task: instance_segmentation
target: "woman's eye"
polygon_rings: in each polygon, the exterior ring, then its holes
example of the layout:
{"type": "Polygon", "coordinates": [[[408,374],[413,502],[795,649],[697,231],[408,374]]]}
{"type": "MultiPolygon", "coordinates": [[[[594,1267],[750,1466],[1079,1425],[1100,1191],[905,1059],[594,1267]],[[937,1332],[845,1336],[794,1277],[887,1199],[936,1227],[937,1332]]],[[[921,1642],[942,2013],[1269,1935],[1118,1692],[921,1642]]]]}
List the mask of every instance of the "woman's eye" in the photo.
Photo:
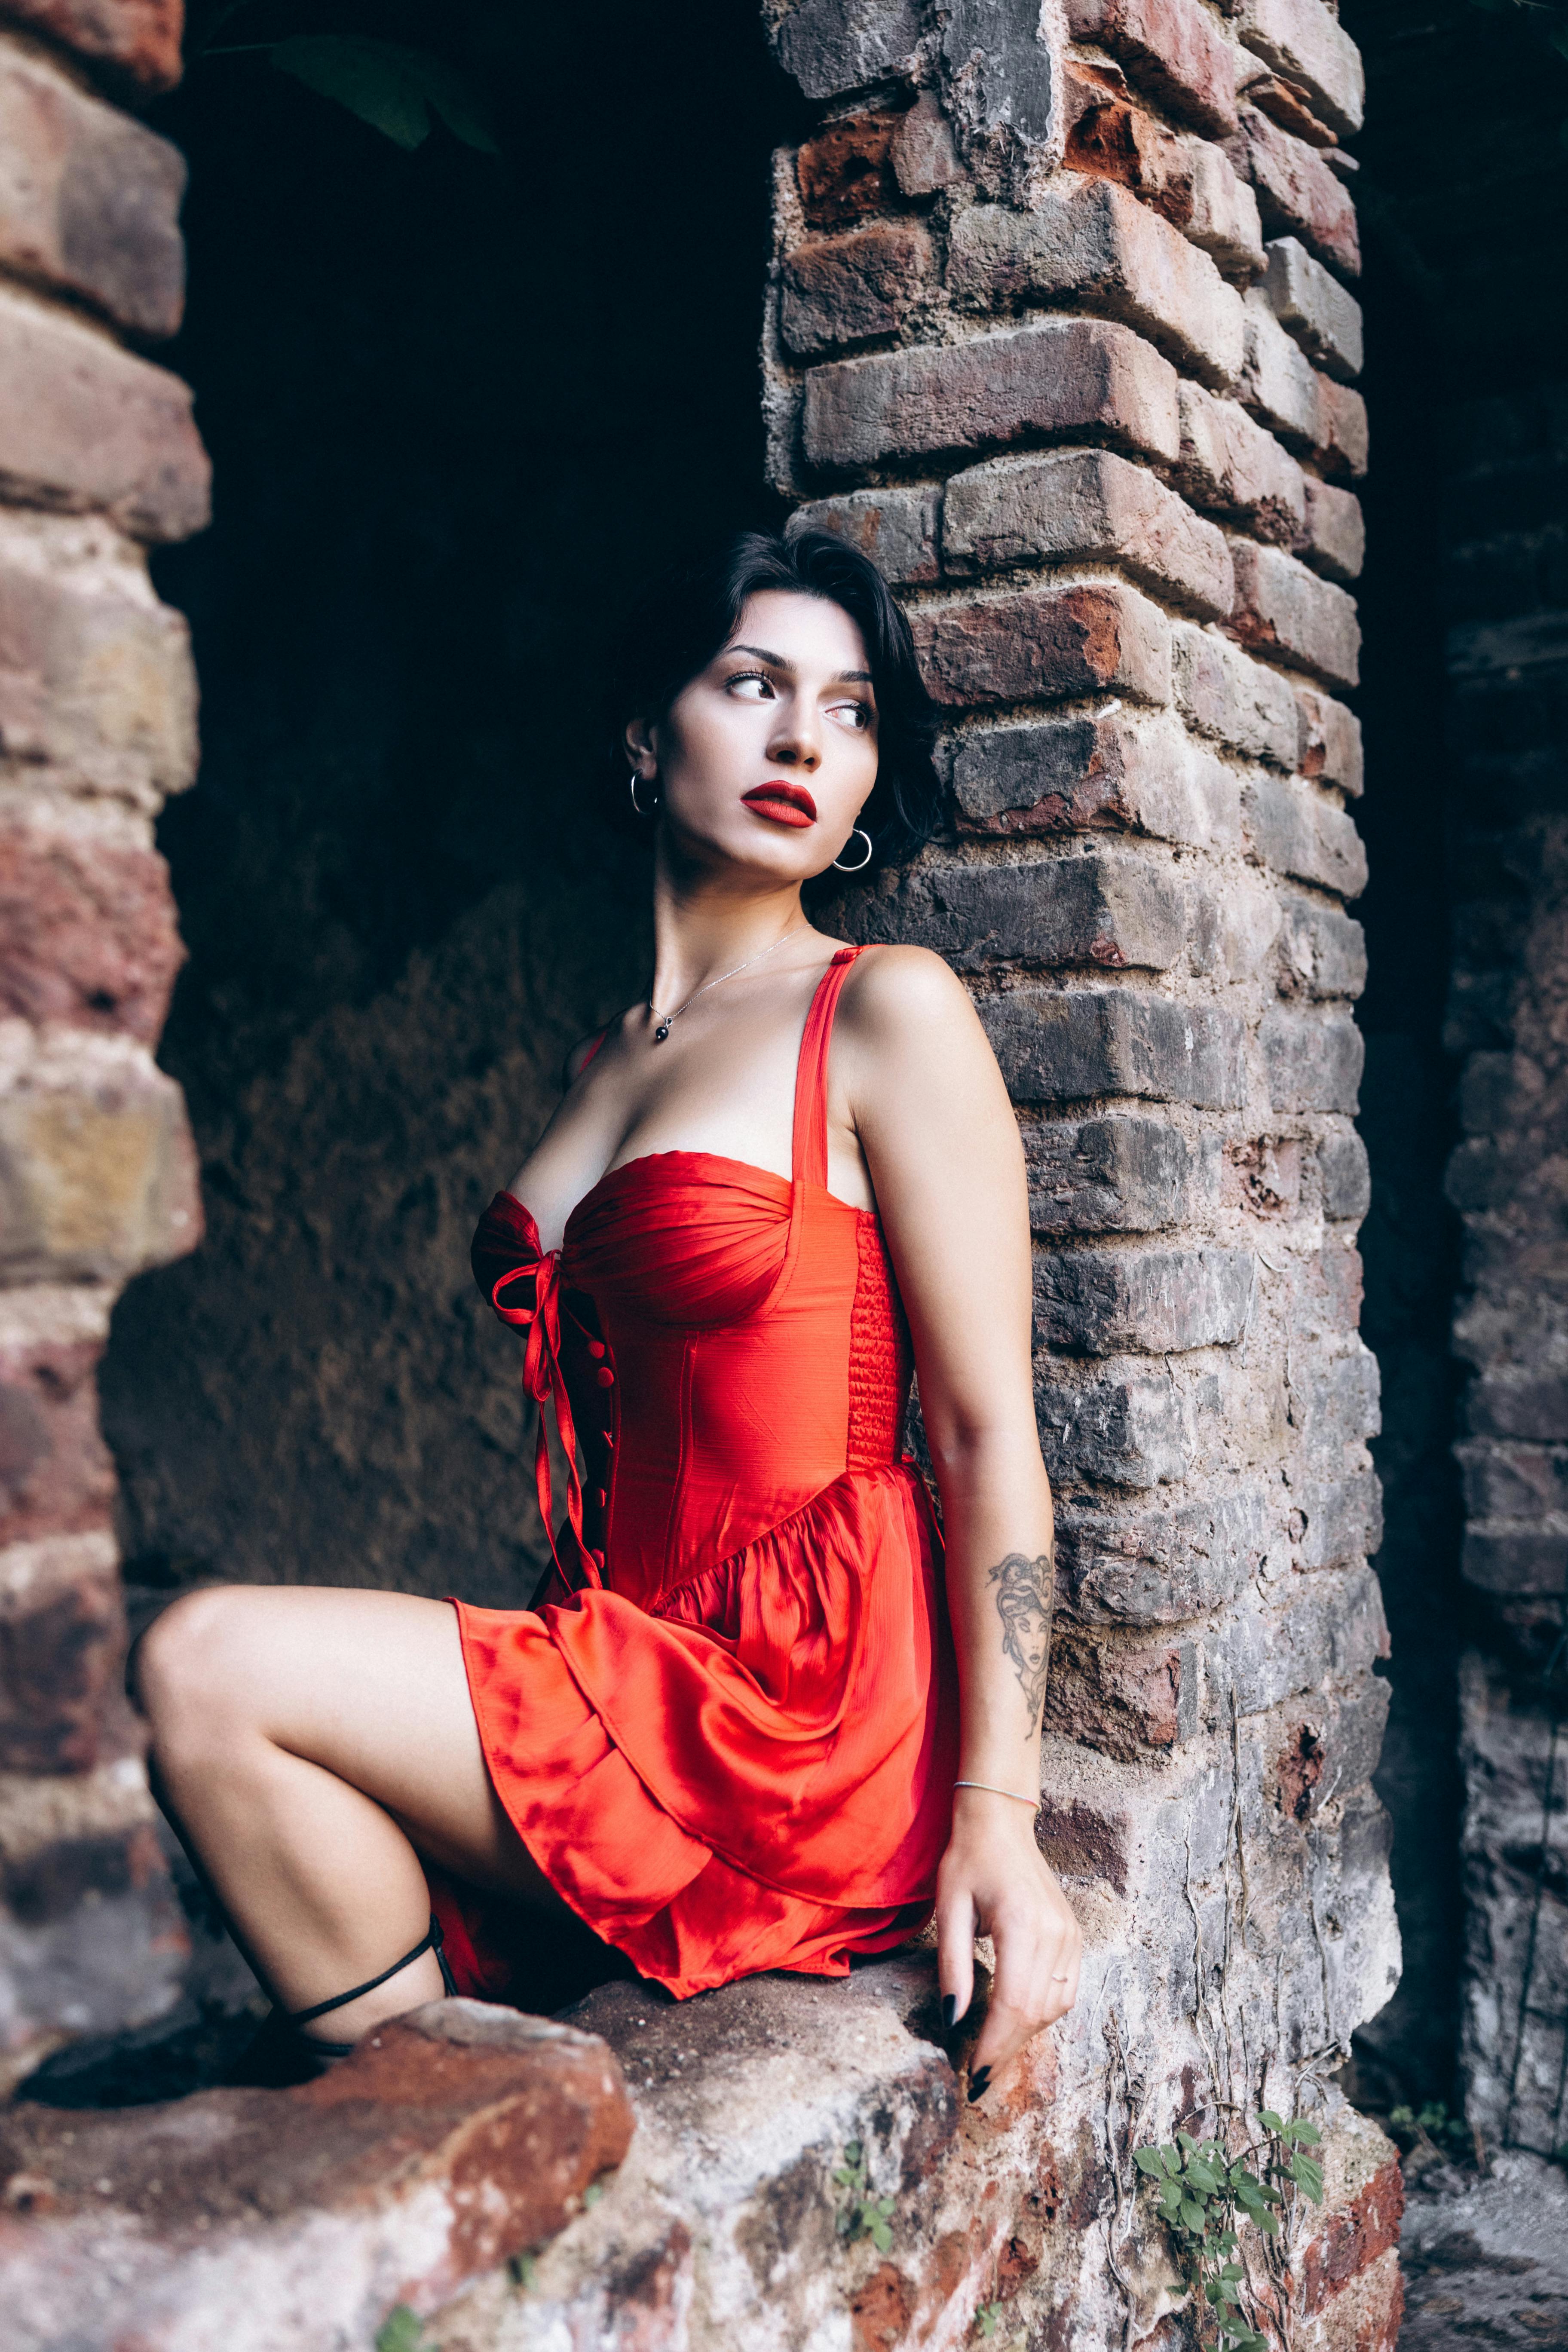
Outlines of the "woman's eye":
{"type": "Polygon", "coordinates": [[[729,679],[728,684],[731,690],[748,699],[760,700],[772,696],[773,690],[771,682],[763,673],[737,673],[729,679]]]}
{"type": "Polygon", "coordinates": [[[863,732],[869,728],[874,721],[874,711],[869,704],[859,700],[851,701],[833,707],[833,716],[863,732]]]}

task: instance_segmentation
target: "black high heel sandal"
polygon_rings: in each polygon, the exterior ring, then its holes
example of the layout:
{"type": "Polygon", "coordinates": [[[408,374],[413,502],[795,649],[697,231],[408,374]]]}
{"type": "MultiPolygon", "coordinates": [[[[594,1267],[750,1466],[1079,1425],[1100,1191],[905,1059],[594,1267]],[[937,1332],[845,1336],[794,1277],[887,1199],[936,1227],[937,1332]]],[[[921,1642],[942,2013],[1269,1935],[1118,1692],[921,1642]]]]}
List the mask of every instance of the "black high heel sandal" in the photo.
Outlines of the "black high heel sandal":
{"type": "Polygon", "coordinates": [[[430,1949],[436,1956],[446,1996],[456,1996],[458,1988],[444,1950],[444,1937],[438,1919],[432,1914],[428,1930],[419,1943],[375,1977],[339,1995],[294,2013],[275,2007],[237,2063],[224,2075],[226,2084],[236,2087],[289,2087],[314,2079],[353,2053],[356,2043],[317,2039],[300,2030],[308,2023],[348,2004],[386,1982],[430,1949]]]}
{"type": "Polygon", "coordinates": [[[428,1950],[435,1952],[446,1995],[454,1996],[458,1989],[444,1951],[444,1936],[438,1918],[432,1913],[426,1934],[412,1949],[375,1977],[339,1995],[296,2012],[281,2012],[282,2021],[313,2053],[328,2063],[349,2055],[356,2045],[353,2042],[332,2042],[304,2035],[300,2029],[317,2019],[347,2005],[385,1983],[428,1950]]]}

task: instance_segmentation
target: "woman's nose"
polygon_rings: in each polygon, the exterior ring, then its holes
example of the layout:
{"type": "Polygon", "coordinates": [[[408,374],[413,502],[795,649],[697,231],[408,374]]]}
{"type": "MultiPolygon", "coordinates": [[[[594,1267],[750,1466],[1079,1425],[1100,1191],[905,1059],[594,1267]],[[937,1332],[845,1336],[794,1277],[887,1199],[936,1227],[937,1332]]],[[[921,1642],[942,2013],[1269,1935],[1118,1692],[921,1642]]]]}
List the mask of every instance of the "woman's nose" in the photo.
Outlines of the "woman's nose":
{"type": "Polygon", "coordinates": [[[821,763],[821,746],[810,726],[792,720],[776,730],[769,748],[769,756],[782,764],[797,765],[809,772],[814,772],[821,763]]]}

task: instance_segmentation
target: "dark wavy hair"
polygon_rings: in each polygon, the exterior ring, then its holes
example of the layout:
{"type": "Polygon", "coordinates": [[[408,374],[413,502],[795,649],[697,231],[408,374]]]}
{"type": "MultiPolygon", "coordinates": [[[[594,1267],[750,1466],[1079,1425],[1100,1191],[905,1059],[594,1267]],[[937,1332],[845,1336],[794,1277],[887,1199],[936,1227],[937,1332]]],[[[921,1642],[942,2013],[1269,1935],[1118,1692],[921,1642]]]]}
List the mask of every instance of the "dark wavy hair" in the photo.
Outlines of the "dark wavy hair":
{"type": "Polygon", "coordinates": [[[859,819],[873,842],[873,856],[858,878],[909,861],[931,835],[942,819],[942,792],[931,761],[938,719],[920,671],[908,623],[875,563],[847,541],[823,530],[804,530],[787,536],[754,531],[731,533],[707,552],[672,566],[652,580],[630,608],[620,631],[611,678],[615,734],[614,782],[609,805],[618,824],[629,814],[628,772],[620,730],[634,716],[656,723],[732,636],[749,597],[770,590],[801,593],[837,604],[858,624],[867,648],[878,708],[878,778],[859,819]]]}

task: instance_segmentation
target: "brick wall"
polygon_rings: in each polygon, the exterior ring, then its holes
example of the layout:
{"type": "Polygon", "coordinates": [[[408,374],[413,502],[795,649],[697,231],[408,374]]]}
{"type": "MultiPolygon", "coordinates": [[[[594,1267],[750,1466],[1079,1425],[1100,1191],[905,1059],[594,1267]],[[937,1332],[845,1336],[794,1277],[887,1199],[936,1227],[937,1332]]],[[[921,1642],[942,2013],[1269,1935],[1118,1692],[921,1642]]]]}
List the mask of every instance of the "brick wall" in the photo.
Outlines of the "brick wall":
{"type": "Polygon", "coordinates": [[[142,354],[178,326],[183,300],[182,158],[126,111],[178,79],[179,5],[8,0],[0,8],[0,2087],[16,2080],[63,2039],[142,2022],[169,2004],[184,1941],[153,1828],[140,1738],[121,1692],[123,1648],[111,1465],[99,1433],[94,1374],[116,1296],[128,1278],[195,1245],[201,1215],[182,1099],[152,1059],[182,951],[152,824],[163,800],[194,774],[195,694],[184,624],[152,592],[147,548],[199,530],[206,516],[207,470],[185,386],[142,354]]]}
{"type": "MultiPolygon", "coordinates": [[[[804,0],[775,25],[776,48],[822,119],[776,165],[777,251],[765,343],[773,477],[806,519],[854,536],[900,583],[947,728],[952,829],[910,876],[844,904],[856,935],[929,943],[966,973],[1017,1102],[1032,1175],[1040,1426],[1059,1502],[1061,1609],[1049,1703],[1042,1842],[1086,1908],[1097,1962],[1065,2043],[1075,2113],[1104,2112],[1116,2047],[1132,2053],[1137,2106],[1152,2126],[1212,2098],[1284,2101],[1326,2073],[1398,1978],[1383,1812],[1369,1786],[1384,1724],[1385,1627],[1366,1555],[1378,1542],[1375,1366],[1356,1335],[1366,1161],[1355,1132],[1363,942],[1347,908],[1366,878],[1352,813],[1363,783],[1356,719],[1359,480],[1366,463],[1356,222],[1338,144],[1361,121],[1360,61],[1323,0],[1251,0],[1228,16],[1194,0],[1070,0],[1064,39],[1026,1],[928,18],[899,0],[804,0]]],[[[1079,2295],[1105,2293],[1106,2235],[1088,2234],[1079,2295]]]]}

